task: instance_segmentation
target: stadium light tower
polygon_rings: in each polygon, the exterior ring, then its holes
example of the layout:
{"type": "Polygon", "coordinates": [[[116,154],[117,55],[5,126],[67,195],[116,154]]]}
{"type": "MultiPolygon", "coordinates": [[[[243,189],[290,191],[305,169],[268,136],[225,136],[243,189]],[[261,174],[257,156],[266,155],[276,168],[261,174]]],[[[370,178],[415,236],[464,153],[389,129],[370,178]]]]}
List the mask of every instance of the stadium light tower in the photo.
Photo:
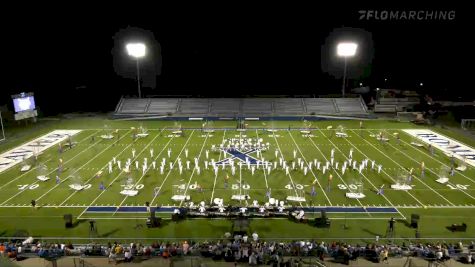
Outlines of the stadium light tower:
{"type": "Polygon", "coordinates": [[[357,48],[358,46],[356,43],[352,42],[342,42],[337,45],[337,55],[341,57],[344,57],[344,72],[342,90],[342,96],[345,97],[346,78],[347,62],[347,58],[349,57],[353,57],[356,53],[357,48]]]}
{"type": "Polygon", "coordinates": [[[142,43],[130,43],[126,45],[126,48],[129,56],[133,57],[136,59],[137,73],[137,77],[138,93],[140,99],[141,97],[140,79],[139,60],[139,59],[145,56],[146,48],[146,46],[142,43]]]}

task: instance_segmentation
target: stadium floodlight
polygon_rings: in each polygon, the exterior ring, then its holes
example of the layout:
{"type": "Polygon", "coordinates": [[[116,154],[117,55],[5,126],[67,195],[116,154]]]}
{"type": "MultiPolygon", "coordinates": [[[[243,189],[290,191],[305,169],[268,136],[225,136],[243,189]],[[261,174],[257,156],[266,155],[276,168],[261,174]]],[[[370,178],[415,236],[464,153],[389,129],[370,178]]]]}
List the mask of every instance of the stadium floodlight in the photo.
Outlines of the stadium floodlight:
{"type": "Polygon", "coordinates": [[[145,56],[146,50],[146,46],[142,43],[130,43],[126,45],[126,49],[127,51],[129,56],[136,58],[137,73],[137,77],[138,91],[139,98],[141,98],[140,78],[139,59],[145,56]]]}
{"type": "Polygon", "coordinates": [[[422,81],[420,84],[421,88],[423,85],[422,81]]]}
{"type": "Polygon", "coordinates": [[[337,45],[337,55],[341,57],[344,57],[344,72],[342,90],[342,96],[345,97],[345,87],[346,79],[347,59],[349,57],[353,57],[356,53],[358,45],[356,43],[352,42],[342,42],[337,45]]]}

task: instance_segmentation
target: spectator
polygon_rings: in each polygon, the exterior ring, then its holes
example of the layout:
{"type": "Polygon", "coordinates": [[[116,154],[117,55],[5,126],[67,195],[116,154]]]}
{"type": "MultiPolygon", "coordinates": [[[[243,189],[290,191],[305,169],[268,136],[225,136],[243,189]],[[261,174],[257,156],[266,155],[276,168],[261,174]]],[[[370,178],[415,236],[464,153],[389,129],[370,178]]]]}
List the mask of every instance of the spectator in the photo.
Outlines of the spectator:
{"type": "Polygon", "coordinates": [[[127,249],[125,252],[124,259],[125,257],[125,262],[131,262],[133,257],[131,251],[127,249]]]}
{"type": "Polygon", "coordinates": [[[183,251],[184,255],[187,255],[188,254],[189,246],[188,242],[186,241],[185,240],[182,246],[183,251]]]}

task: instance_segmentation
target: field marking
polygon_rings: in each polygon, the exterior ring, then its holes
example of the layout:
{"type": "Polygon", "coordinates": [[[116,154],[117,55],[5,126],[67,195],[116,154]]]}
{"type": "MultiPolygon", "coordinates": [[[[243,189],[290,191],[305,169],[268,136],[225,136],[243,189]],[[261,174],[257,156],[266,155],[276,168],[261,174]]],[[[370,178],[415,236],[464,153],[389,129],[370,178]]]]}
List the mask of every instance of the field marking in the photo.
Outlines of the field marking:
{"type": "MultiPolygon", "coordinates": [[[[155,205],[153,204],[156,198],[158,197],[161,190],[164,184],[173,170],[174,169],[170,169],[162,182],[159,188],[157,193],[155,194],[154,192],[154,197],[150,203],[151,206],[155,205]]],[[[174,167],[177,161],[179,157],[188,143],[195,131],[194,129],[190,134],[190,135],[187,140],[183,146],[181,150],[177,156],[173,164],[174,167]]]]}
{"type": "MultiPolygon", "coordinates": [[[[295,144],[304,161],[305,161],[308,167],[308,162],[303,154],[300,149],[300,148],[295,141],[295,140],[293,137],[293,136],[290,131],[288,131],[291,138],[295,144]]],[[[344,185],[348,187],[348,186],[339,173],[340,172],[334,171],[343,183],[344,185]]],[[[328,161],[328,160],[319,147],[316,147],[317,149],[326,161],[328,161]]],[[[314,176],[314,178],[318,180],[318,179],[311,168],[310,171],[314,176]]],[[[363,206],[363,205],[359,199],[356,199],[361,206],[363,206]]],[[[370,216],[371,218],[371,216],[368,212],[368,216],[370,216]]],[[[330,173],[330,170],[329,171],[330,173]]],[[[319,184],[320,186],[320,183],[319,184]]]]}
{"type": "MultiPolygon", "coordinates": [[[[30,173],[30,172],[34,170],[39,166],[35,166],[26,172],[17,177],[18,178],[13,179],[6,183],[1,186],[0,185],[0,190],[11,183],[14,182],[25,175],[30,173]]],[[[89,135],[80,141],[79,142],[78,144],[88,139],[89,139],[89,137],[95,134],[100,131],[97,131],[89,135]]],[[[51,159],[51,158],[42,163],[44,163],[45,164],[53,159],[51,159]]],[[[54,146],[52,147],[51,147],[44,151],[46,152],[50,149],[56,147],[54,146]]],[[[15,170],[13,167],[11,170],[15,170]]],[[[64,162],[67,163],[68,161],[64,162]]],[[[6,171],[5,173],[7,173],[6,171]]]]}
{"type": "MultiPolygon", "coordinates": [[[[382,151],[375,146],[375,145],[368,141],[364,138],[358,135],[361,138],[366,142],[369,144],[387,158],[389,159],[401,168],[404,169],[405,169],[404,167],[390,157],[388,156],[382,151]]],[[[412,176],[417,179],[417,180],[428,188],[435,193],[448,202],[449,204],[453,205],[455,205],[446,198],[435,190],[429,186],[415,175],[412,176]]],[[[394,181],[392,178],[390,179],[394,181]]]]}
{"type": "MultiPolygon", "coordinates": [[[[331,206],[332,204],[327,195],[324,189],[321,185],[317,177],[311,168],[310,171],[314,177],[323,193],[326,197],[330,204],[331,206]]],[[[303,159],[308,167],[308,163],[309,164],[305,157],[300,148],[295,141],[295,140],[292,135],[290,131],[289,130],[289,134],[295,145],[301,155],[303,159]]],[[[360,204],[362,203],[358,200],[358,201],[360,204]]],[[[342,178],[343,183],[345,183],[343,180],[342,178]]],[[[322,155],[324,154],[320,152],[322,155]]],[[[340,178],[341,180],[341,177],[340,178]]]]}
{"type": "MultiPolygon", "coordinates": [[[[78,215],[78,220],[81,216],[81,215],[85,213],[89,207],[91,207],[100,196],[108,190],[102,190],[99,194],[84,210],[78,215]]],[[[147,144],[137,155],[137,157],[143,153],[153,142],[156,138],[160,136],[160,134],[157,134],[152,140],[152,141],[147,144]]],[[[120,177],[123,172],[123,170],[121,170],[117,176],[110,182],[106,189],[107,189],[120,177]]],[[[165,128],[166,127],[162,128],[165,129],[165,128]]]]}
{"type": "MultiPolygon", "coordinates": [[[[268,188],[268,182],[266,173],[266,169],[264,168],[263,167],[263,172],[266,185],[267,190],[268,188]]],[[[259,140],[259,136],[257,128],[256,130],[256,134],[257,140],[259,140]]]]}
{"type": "MultiPolygon", "coordinates": [[[[421,150],[414,147],[402,139],[400,139],[401,141],[415,150],[429,158],[434,160],[447,167],[449,167],[449,165],[447,165],[443,162],[434,157],[431,157],[428,153],[424,152],[421,150]]],[[[464,174],[460,171],[456,169],[453,169],[462,176],[469,180],[473,183],[475,183],[475,180],[473,180],[464,174]]],[[[409,134],[404,131],[397,130],[399,131],[397,132],[403,132],[405,135],[410,136],[409,134]]],[[[474,168],[469,165],[468,164],[467,168],[474,168]]],[[[389,136],[394,137],[390,134],[389,132],[389,136]]],[[[383,130],[386,132],[387,132],[387,130],[383,130]]],[[[457,141],[456,138],[455,140],[457,141]]]]}
{"type": "MultiPolygon", "coordinates": [[[[116,158],[120,155],[127,149],[136,142],[135,141],[135,140],[132,142],[123,149],[122,151],[115,155],[116,158]]],[[[77,193],[80,191],[75,191],[67,197],[61,204],[60,202],[60,206],[62,205],[77,193]]],[[[86,184],[88,183],[97,176],[94,175],[85,182],[83,183],[86,184]]],[[[105,167],[100,168],[101,170],[107,167],[108,165],[108,163],[107,163],[103,166],[105,167]]],[[[161,132],[158,133],[158,136],[163,132],[164,128],[163,128],[161,132]]],[[[140,154],[139,152],[139,154],[133,159],[137,159],[140,154]]],[[[126,136],[126,135],[127,134],[123,135],[126,136]]]]}
{"type": "MultiPolygon", "coordinates": [[[[364,153],[356,146],[354,145],[349,141],[345,139],[346,143],[347,142],[355,148],[359,152],[364,156],[369,159],[369,157],[364,153]]],[[[423,206],[426,205],[423,203],[417,198],[407,190],[404,191],[408,194],[415,200],[420,204],[423,206]]],[[[383,168],[383,172],[391,181],[396,182],[391,175],[388,174],[385,170],[385,168],[383,168]]],[[[364,140],[361,136],[358,135],[358,136],[364,140]]],[[[431,188],[427,189],[430,190],[430,189],[431,188]]]]}
{"type": "MultiPolygon", "coordinates": [[[[276,144],[283,159],[285,160],[284,155],[282,152],[281,148],[279,144],[275,135],[274,133],[273,136],[276,144]]],[[[298,195],[295,184],[289,171],[289,175],[288,175],[293,187],[297,197],[297,195],[298,195]]],[[[332,203],[323,189],[322,190],[322,191],[330,205],[332,205],[332,203]]],[[[303,203],[299,202],[300,206],[302,206],[302,204],[303,203]]],[[[317,183],[318,182],[320,186],[320,184],[317,179],[317,183]]]]}
{"type": "MultiPolygon", "coordinates": [[[[420,162],[419,162],[411,157],[403,151],[398,148],[394,146],[388,142],[387,144],[393,148],[397,151],[398,151],[403,154],[408,158],[420,165],[420,162]]],[[[475,200],[475,197],[469,194],[464,190],[461,189],[457,187],[452,183],[451,182],[447,182],[447,184],[454,186],[456,189],[462,192],[469,197],[475,200]]],[[[433,173],[437,177],[438,176],[433,170],[429,168],[428,170],[433,173]]]]}
{"type": "MultiPolygon", "coordinates": [[[[349,141],[345,139],[345,141],[351,145],[360,153],[365,157],[369,159],[369,157],[364,153],[356,146],[354,145],[349,141]]],[[[406,190],[404,191],[408,194],[415,200],[420,204],[423,206],[426,205],[423,203],[408,191],[406,190]]],[[[396,182],[383,168],[382,172],[387,176],[390,177],[388,178],[394,182],[396,182]]],[[[430,187],[429,189],[426,190],[430,190],[430,187]]]]}
{"type": "MultiPolygon", "coordinates": [[[[322,132],[321,132],[322,134],[333,146],[334,147],[343,155],[345,159],[349,159],[343,151],[341,151],[339,147],[332,142],[330,138],[326,137],[324,133],[322,132]]],[[[378,189],[364,173],[361,173],[363,176],[371,185],[375,190],[379,190],[378,189]]],[[[388,203],[389,204],[394,207],[395,206],[383,193],[382,195],[383,197],[388,203]]],[[[313,140],[309,138],[310,140],[317,149],[320,150],[315,144],[313,140]]],[[[398,210],[398,213],[405,219],[407,218],[398,210]]],[[[353,145],[349,141],[345,139],[350,145],[353,145]]]]}
{"type": "MultiPolygon", "coordinates": [[[[196,170],[196,165],[194,169],[193,167],[193,170],[191,174],[188,182],[185,188],[185,190],[184,195],[186,196],[187,191],[191,182],[193,177],[196,170]]],[[[200,151],[198,155],[198,163],[204,148],[209,137],[209,133],[207,133],[204,141],[200,151]]],[[[179,207],[182,207],[182,205],[184,201],[184,199],[180,201],[179,207]]],[[[203,188],[201,186],[201,192],[203,192],[203,188]]],[[[218,166],[217,168],[219,168],[218,166]]],[[[183,149],[182,150],[183,152],[183,149]]]]}
{"type": "MultiPolygon", "coordinates": [[[[84,164],[76,170],[73,174],[78,172],[83,169],[83,167],[90,163],[92,161],[100,155],[105,152],[111,147],[114,146],[114,143],[112,143],[100,152],[98,153],[84,164]]],[[[66,179],[61,180],[59,184],[56,184],[50,189],[42,195],[35,200],[38,201],[45,196],[50,192],[59,186],[67,181],[71,177],[70,175],[65,178],[66,179]]],[[[123,153],[128,146],[122,150],[119,154],[119,155],[123,153]]],[[[125,137],[128,134],[126,133],[121,139],[125,137]]],[[[86,183],[90,181],[95,175],[93,177],[89,179],[86,183]]],[[[107,165],[108,164],[104,165],[107,166],[107,165]]],[[[69,195],[72,196],[72,195],[73,194],[69,195]]]]}
{"type": "MultiPolygon", "coordinates": [[[[85,149],[81,151],[73,157],[65,162],[64,165],[71,161],[86,151],[90,148],[94,146],[99,142],[102,140],[99,140],[99,141],[95,143],[88,148],[85,149]]],[[[0,206],[4,205],[4,204],[12,199],[17,196],[26,191],[28,190],[26,189],[25,189],[18,192],[14,195],[0,204],[0,206]]],[[[50,172],[46,175],[48,176],[56,171],[59,168],[55,168],[50,172]]],[[[29,185],[34,185],[39,184],[39,182],[36,178],[35,181],[31,184],[29,185]]],[[[57,184],[52,188],[54,189],[59,184],[57,184]]],[[[87,163],[83,165],[82,166],[82,167],[86,165],[87,163]]],[[[78,171],[80,169],[79,167],[78,171]]],[[[63,182],[62,180],[61,183],[63,182]]]]}
{"type": "MultiPolygon", "coordinates": [[[[168,146],[175,137],[173,135],[173,137],[169,139],[169,140],[159,153],[156,156],[153,160],[157,160],[163,152],[168,146]]],[[[125,202],[128,197],[128,195],[127,194],[117,207],[116,211],[111,215],[114,216],[122,205],[125,202]]],[[[136,187],[143,178],[149,169],[149,167],[146,172],[143,173],[138,181],[134,184],[134,188],[136,187]]],[[[161,132],[156,136],[159,136],[161,132]]],[[[143,149],[145,150],[148,146],[143,149]]]]}
{"type": "MultiPolygon", "coordinates": [[[[211,196],[210,203],[211,205],[213,202],[213,200],[215,189],[217,178],[218,175],[216,174],[214,179],[213,188],[211,196]]],[[[221,161],[221,155],[223,155],[224,157],[225,153],[224,152],[220,150],[220,154],[218,160],[218,162],[221,161]]],[[[226,133],[226,130],[224,130],[223,134],[223,138],[222,142],[224,142],[226,133]]]]}

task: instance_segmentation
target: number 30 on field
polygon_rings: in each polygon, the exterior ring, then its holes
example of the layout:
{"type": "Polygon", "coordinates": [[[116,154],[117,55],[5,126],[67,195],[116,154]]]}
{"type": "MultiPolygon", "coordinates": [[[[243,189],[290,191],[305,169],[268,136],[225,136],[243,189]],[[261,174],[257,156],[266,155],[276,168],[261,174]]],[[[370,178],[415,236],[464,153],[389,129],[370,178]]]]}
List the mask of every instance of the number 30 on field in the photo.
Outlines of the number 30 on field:
{"type": "Polygon", "coordinates": [[[21,190],[23,190],[28,189],[33,190],[39,187],[39,184],[25,184],[23,185],[18,185],[18,189],[21,190]]]}
{"type": "Polygon", "coordinates": [[[451,189],[455,189],[453,190],[459,189],[464,190],[468,189],[468,187],[469,185],[456,184],[455,186],[453,185],[447,184],[447,186],[451,189]]]}

